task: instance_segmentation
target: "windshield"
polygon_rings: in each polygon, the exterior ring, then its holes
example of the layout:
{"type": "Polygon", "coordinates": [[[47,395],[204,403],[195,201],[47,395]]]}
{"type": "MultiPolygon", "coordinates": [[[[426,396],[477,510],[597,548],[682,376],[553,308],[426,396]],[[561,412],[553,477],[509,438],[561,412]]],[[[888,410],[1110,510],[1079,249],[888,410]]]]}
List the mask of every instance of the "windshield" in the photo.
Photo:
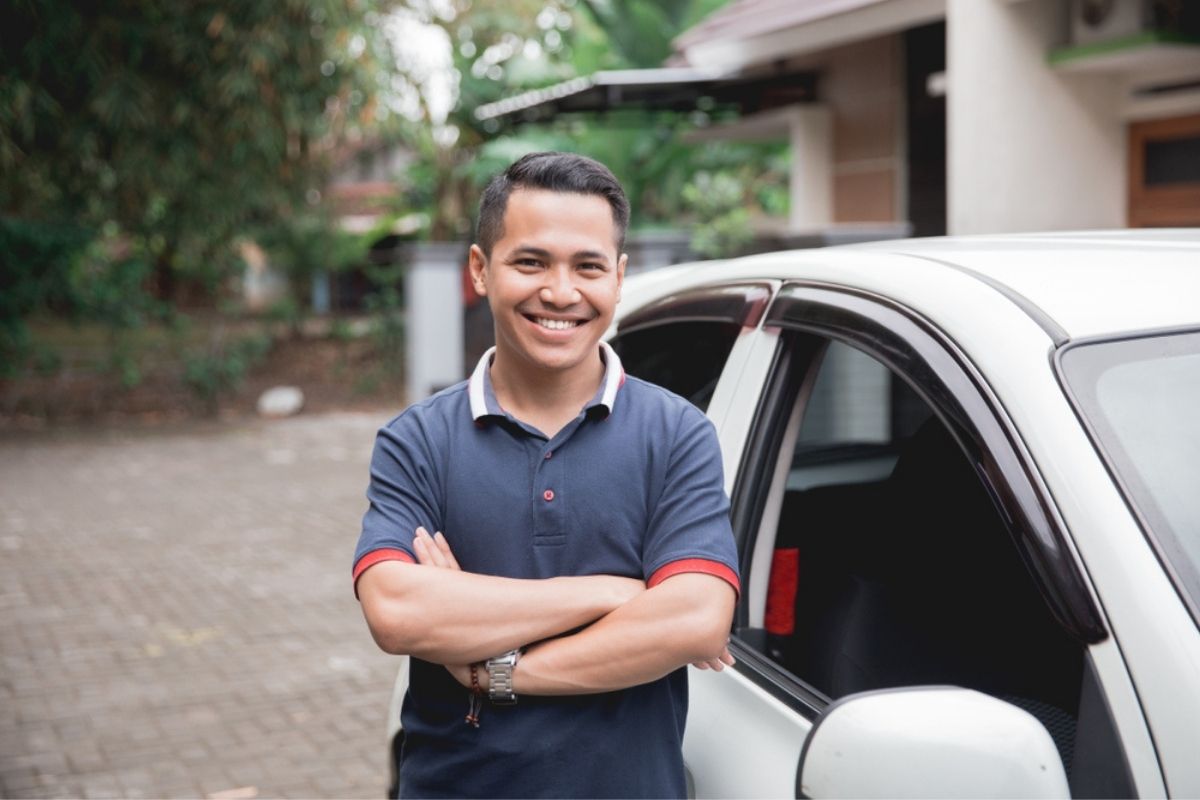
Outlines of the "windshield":
{"type": "Polygon", "coordinates": [[[1079,409],[1132,504],[1138,512],[1184,596],[1189,598],[1193,612],[1200,607],[1200,331],[1079,345],[1066,350],[1061,360],[1064,376],[1079,409]]]}

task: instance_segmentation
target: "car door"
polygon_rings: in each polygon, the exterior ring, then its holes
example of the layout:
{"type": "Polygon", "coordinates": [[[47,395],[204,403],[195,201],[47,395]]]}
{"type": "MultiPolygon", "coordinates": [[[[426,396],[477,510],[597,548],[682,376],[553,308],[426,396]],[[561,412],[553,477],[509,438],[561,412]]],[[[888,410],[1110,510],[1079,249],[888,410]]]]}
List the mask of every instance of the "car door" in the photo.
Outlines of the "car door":
{"type": "Polygon", "coordinates": [[[1106,695],[1130,696],[1129,680],[1047,494],[985,381],[956,346],[920,315],[882,298],[834,286],[790,283],[776,293],[742,375],[743,386],[756,379],[762,385],[752,401],[730,404],[722,432],[745,431],[732,491],[733,520],[742,562],[743,591],[730,644],[738,665],[721,673],[693,671],[685,756],[696,797],[800,796],[798,769],[805,738],[817,718],[836,700],[862,691],[939,684],[976,689],[1019,706],[1042,722],[1055,742],[1076,796],[1127,796],[1162,788],[1152,777],[1133,778],[1124,748],[1150,746],[1143,723],[1116,728],[1106,695]]]}
{"type": "MultiPolygon", "coordinates": [[[[620,357],[626,372],[684,396],[709,416],[719,432],[726,464],[735,463],[742,439],[726,436],[723,427],[730,409],[748,397],[742,375],[757,350],[754,346],[758,327],[770,299],[779,283],[770,280],[711,284],[662,295],[626,312],[619,320],[615,334],[608,340],[620,357]]],[[[726,489],[732,489],[733,474],[726,469],[726,489]]]]}

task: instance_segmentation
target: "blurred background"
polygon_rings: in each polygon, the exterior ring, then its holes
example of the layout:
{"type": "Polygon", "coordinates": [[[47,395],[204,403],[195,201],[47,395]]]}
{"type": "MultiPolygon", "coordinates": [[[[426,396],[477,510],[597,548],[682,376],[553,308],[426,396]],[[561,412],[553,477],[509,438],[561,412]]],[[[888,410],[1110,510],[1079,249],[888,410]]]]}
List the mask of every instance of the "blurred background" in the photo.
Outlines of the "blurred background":
{"type": "Polygon", "coordinates": [[[615,171],[631,197],[630,273],[695,259],[904,236],[1200,224],[1200,3],[1184,0],[329,0],[79,3],[15,0],[0,7],[0,757],[0,796],[381,796],[388,784],[384,724],[395,661],[374,650],[350,590],[349,573],[374,429],[406,404],[461,379],[491,341],[489,312],[462,280],[479,191],[490,177],[526,151],[563,149],[597,157],[615,171]]]}

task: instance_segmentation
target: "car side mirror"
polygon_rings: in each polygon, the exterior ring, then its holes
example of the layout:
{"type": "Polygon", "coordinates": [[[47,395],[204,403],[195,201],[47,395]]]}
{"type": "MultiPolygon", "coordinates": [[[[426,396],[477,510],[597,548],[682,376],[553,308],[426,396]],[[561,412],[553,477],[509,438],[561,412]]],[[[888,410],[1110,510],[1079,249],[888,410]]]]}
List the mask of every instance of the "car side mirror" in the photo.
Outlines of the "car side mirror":
{"type": "Polygon", "coordinates": [[[1048,732],[1036,718],[1020,708],[976,691],[952,687],[930,686],[868,692],[848,696],[830,705],[814,724],[805,741],[797,777],[797,796],[811,798],[1069,798],[1070,792],[1062,761],[1048,732]]]}

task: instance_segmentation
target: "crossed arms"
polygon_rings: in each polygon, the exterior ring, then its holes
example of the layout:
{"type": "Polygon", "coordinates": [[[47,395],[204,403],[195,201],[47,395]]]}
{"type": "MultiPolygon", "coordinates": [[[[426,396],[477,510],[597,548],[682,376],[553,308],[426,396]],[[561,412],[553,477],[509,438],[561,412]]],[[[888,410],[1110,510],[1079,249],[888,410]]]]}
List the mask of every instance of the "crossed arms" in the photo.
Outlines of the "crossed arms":
{"type": "Polygon", "coordinates": [[[470,685],[468,665],[518,647],[529,647],[514,674],[514,691],[526,695],[579,694],[617,690],[655,680],[690,662],[701,668],[721,669],[733,661],[725,649],[736,598],[733,587],[720,578],[702,573],[679,573],[649,589],[638,579],[604,575],[526,579],[503,578],[462,572],[445,538],[418,529],[413,548],[418,562],[385,561],[368,568],[359,578],[358,591],[368,626],[381,649],[445,665],[462,684],[470,685]]]}

